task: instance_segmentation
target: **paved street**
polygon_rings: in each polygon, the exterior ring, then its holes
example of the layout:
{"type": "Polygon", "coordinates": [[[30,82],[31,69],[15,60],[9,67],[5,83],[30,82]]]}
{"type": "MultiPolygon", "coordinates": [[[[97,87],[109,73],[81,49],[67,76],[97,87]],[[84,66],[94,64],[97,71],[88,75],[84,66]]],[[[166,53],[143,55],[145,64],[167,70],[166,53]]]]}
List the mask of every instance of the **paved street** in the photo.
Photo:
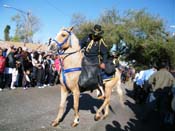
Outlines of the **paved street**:
{"type": "MultiPolygon", "coordinates": [[[[153,119],[148,123],[144,123],[140,122],[139,117],[140,113],[142,112],[138,106],[134,104],[134,101],[130,98],[126,94],[124,100],[124,104],[121,104],[115,90],[112,94],[111,104],[109,118],[95,122],[93,118],[97,109],[102,103],[102,101],[97,99],[93,92],[90,96],[88,92],[83,93],[80,98],[80,123],[78,127],[74,128],[70,127],[73,120],[72,97],[72,95],[69,96],[68,99],[66,111],[63,120],[58,127],[53,127],[50,126],[51,121],[56,117],[57,113],[58,106],[60,99],[60,89],[58,85],[54,87],[48,87],[43,89],[33,88],[29,88],[28,90],[24,90],[21,88],[14,90],[10,90],[6,89],[2,92],[0,92],[0,131],[83,131],[142,131],[159,131],[159,126],[155,125],[155,119],[153,119]]],[[[127,89],[129,93],[127,85],[123,85],[123,90],[127,89]]]]}

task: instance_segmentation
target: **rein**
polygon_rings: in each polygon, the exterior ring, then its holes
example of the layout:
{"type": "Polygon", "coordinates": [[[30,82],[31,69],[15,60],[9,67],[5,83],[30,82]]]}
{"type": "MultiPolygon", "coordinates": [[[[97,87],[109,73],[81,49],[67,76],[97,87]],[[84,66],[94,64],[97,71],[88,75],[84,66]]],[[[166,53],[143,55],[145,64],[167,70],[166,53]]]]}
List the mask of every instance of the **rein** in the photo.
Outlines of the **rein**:
{"type": "MultiPolygon", "coordinates": [[[[54,39],[51,41],[54,41],[57,45],[58,49],[62,49],[61,48],[68,40],[71,35],[71,32],[67,30],[63,30],[65,31],[69,34],[66,39],[63,39],[65,40],[61,43],[54,39]]],[[[70,43],[71,45],[71,42],[70,43]]]]}

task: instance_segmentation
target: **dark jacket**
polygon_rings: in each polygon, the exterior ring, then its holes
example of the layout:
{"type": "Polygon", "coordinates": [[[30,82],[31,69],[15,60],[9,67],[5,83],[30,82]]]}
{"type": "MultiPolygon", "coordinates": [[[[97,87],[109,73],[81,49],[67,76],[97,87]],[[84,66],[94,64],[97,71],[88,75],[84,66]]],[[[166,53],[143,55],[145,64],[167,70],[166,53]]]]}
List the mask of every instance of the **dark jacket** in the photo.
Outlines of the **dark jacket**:
{"type": "Polygon", "coordinates": [[[16,66],[16,60],[14,54],[14,52],[10,52],[7,57],[6,60],[6,67],[15,68],[16,66]]]}
{"type": "Polygon", "coordinates": [[[81,41],[81,48],[85,48],[85,53],[84,51],[85,56],[91,59],[93,61],[91,62],[100,63],[99,59],[100,59],[103,63],[106,63],[108,55],[107,47],[106,46],[102,37],[100,36],[94,39],[93,40],[91,33],[89,36],[81,41]],[[100,54],[101,58],[99,58],[99,56],[100,54]]]}

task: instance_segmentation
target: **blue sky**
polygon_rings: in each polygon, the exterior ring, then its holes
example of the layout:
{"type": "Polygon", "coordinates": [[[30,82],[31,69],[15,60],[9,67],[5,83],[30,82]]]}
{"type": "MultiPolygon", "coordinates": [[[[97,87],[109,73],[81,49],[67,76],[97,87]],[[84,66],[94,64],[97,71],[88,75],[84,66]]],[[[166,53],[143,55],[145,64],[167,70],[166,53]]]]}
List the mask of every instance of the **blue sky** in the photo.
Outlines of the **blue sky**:
{"type": "Polygon", "coordinates": [[[71,19],[73,14],[78,13],[83,14],[88,19],[94,19],[98,18],[103,11],[107,9],[115,8],[117,10],[121,13],[125,11],[131,9],[135,9],[137,10],[145,8],[150,14],[157,15],[165,21],[167,28],[167,30],[171,31],[175,31],[175,28],[171,28],[168,26],[173,25],[175,25],[175,0],[0,0],[0,39],[4,39],[4,29],[7,24],[11,26],[10,35],[13,36],[15,28],[15,24],[12,20],[11,22],[11,17],[18,13],[20,13],[15,10],[10,8],[4,8],[3,5],[5,4],[16,8],[25,11],[30,11],[36,16],[40,19],[41,25],[41,29],[35,34],[34,39],[35,42],[39,41],[39,40],[44,43],[50,38],[48,37],[54,37],[61,27],[65,27],[70,26],[71,19]]]}

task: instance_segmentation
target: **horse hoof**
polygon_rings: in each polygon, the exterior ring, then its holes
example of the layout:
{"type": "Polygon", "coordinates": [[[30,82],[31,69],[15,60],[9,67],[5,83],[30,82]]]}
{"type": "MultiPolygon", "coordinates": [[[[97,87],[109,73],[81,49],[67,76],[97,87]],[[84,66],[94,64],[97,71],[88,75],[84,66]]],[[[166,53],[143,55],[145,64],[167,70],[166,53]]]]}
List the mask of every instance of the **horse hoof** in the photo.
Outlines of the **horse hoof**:
{"type": "Polygon", "coordinates": [[[105,99],[105,96],[98,96],[98,99],[103,100],[105,99]]]}
{"type": "Polygon", "coordinates": [[[57,127],[55,126],[59,125],[59,123],[55,121],[52,121],[51,124],[52,127],[57,127]]]}
{"type": "Polygon", "coordinates": [[[102,117],[103,120],[107,118],[106,114],[105,116],[102,117]]]}
{"type": "Polygon", "coordinates": [[[98,121],[101,117],[100,116],[96,116],[95,114],[94,119],[96,121],[98,121]]]}
{"type": "Polygon", "coordinates": [[[73,127],[79,126],[77,125],[80,123],[77,123],[74,122],[70,125],[73,127]]]}

